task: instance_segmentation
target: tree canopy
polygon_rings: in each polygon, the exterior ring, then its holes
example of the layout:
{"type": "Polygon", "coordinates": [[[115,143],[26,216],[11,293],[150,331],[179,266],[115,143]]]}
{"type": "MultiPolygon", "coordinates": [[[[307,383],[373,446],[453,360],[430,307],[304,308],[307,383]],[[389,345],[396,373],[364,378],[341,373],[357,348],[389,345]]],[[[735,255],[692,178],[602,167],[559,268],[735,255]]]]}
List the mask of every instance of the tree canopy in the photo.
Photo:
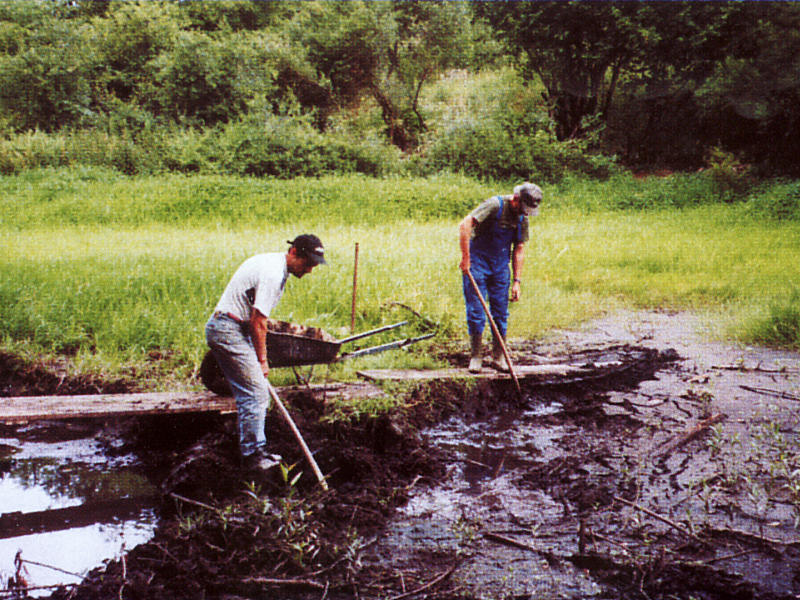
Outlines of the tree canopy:
{"type": "MultiPolygon", "coordinates": [[[[173,126],[209,129],[265,113],[303,119],[324,134],[335,115],[359,112],[366,103],[377,107],[384,140],[410,155],[423,150],[446,132],[430,128],[432,116],[420,102],[427,88],[456,69],[476,74],[510,64],[530,89],[542,89],[538,105],[525,104],[524,113],[497,120],[496,140],[545,132],[556,142],[580,141],[587,149],[616,155],[630,164],[670,163],[677,166],[700,165],[711,148],[718,148],[781,171],[794,171],[800,126],[800,4],[780,2],[589,2],[439,1],[363,2],[221,0],[217,2],[87,0],[0,0],[0,127],[4,133],[173,126]]],[[[494,124],[473,124],[458,135],[479,135],[494,124]]]]}

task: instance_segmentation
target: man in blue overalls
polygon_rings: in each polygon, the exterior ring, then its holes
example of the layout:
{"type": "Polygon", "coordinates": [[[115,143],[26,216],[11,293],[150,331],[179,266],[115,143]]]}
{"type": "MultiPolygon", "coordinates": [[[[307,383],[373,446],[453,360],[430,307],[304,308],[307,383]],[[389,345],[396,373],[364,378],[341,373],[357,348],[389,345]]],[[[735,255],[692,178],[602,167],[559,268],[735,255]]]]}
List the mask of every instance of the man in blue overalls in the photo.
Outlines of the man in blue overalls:
{"type": "MultiPolygon", "coordinates": [[[[460,267],[463,273],[463,289],[466,305],[466,315],[471,347],[470,372],[480,372],[482,365],[482,335],[486,320],[483,308],[467,275],[471,272],[484,298],[489,304],[490,312],[501,335],[505,341],[508,318],[508,302],[519,300],[521,292],[521,275],[524,259],[524,245],[528,238],[528,216],[538,216],[538,207],[542,199],[542,191],[538,186],[526,182],[514,188],[512,196],[497,196],[487,199],[462,220],[459,226],[461,257],[460,267]],[[509,298],[509,258],[512,266],[513,282],[509,298]]],[[[493,338],[491,366],[502,371],[508,371],[509,367],[502,350],[501,341],[493,338]]]]}

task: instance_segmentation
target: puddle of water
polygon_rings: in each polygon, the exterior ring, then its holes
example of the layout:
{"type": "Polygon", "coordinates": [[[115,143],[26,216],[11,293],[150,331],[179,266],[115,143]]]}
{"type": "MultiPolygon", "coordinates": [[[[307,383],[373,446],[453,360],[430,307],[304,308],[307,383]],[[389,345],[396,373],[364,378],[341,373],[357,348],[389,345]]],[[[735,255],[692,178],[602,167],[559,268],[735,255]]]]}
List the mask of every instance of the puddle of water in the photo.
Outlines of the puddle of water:
{"type": "MultiPolygon", "coordinates": [[[[23,575],[31,587],[76,583],[89,571],[152,537],[157,519],[145,499],[155,495],[156,490],[134,469],[131,456],[107,457],[93,430],[61,430],[51,436],[45,423],[34,426],[4,432],[0,440],[0,529],[0,585],[4,586],[16,572],[15,558],[19,552],[23,562],[23,575]]],[[[43,589],[40,596],[50,592],[43,589]]]]}
{"type": "Polygon", "coordinates": [[[436,487],[419,489],[397,513],[374,550],[373,560],[403,570],[404,561],[433,552],[464,555],[464,560],[453,579],[482,598],[517,597],[556,598],[593,597],[601,592],[599,586],[580,570],[566,563],[557,568],[550,567],[541,554],[499,544],[484,537],[485,532],[512,530],[534,548],[546,546],[549,552],[566,555],[575,551],[575,547],[561,547],[544,525],[560,521],[564,516],[564,505],[543,492],[519,486],[519,476],[537,464],[549,461],[564,454],[557,441],[568,433],[564,427],[541,423],[541,417],[558,413],[563,407],[559,402],[534,406],[522,413],[498,414],[486,421],[468,423],[456,417],[423,433],[430,443],[449,452],[453,459],[447,474],[436,487]]]}

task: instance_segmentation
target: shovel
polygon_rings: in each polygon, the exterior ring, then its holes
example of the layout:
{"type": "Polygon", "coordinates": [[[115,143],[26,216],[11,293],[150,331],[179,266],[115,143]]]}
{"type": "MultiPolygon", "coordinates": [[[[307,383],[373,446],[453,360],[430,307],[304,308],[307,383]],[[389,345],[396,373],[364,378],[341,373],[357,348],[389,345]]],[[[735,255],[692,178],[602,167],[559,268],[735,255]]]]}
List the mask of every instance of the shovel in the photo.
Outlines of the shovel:
{"type": "Polygon", "coordinates": [[[328,491],[328,486],[323,475],[301,434],[287,410],[279,398],[271,383],[268,381],[266,382],[270,395],[299,443],[304,454],[319,482],[324,491],[328,491]]]}
{"type": "Polygon", "coordinates": [[[486,303],[474,278],[471,272],[468,269],[466,272],[476,294],[487,317],[493,333],[500,345],[508,365],[510,374],[512,378],[520,399],[523,400],[523,394],[510,357],[505,343],[498,329],[486,303]]]}

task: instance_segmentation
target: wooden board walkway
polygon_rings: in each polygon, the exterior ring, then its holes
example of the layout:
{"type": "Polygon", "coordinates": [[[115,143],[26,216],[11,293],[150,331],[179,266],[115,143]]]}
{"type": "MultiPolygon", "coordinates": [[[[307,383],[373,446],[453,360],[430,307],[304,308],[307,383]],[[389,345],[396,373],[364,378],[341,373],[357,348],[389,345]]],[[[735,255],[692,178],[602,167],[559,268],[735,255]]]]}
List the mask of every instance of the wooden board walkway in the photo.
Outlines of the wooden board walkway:
{"type": "MultiPolygon", "coordinates": [[[[226,413],[236,412],[235,401],[229,397],[221,397],[209,391],[189,391],[185,392],[169,392],[51,396],[0,397],[0,423],[16,423],[40,420],[52,420],[76,418],[107,418],[124,416],[213,412],[226,413]]],[[[301,392],[316,396],[325,395],[353,398],[375,397],[384,394],[383,389],[369,382],[393,381],[420,382],[438,379],[507,379],[510,375],[487,368],[477,374],[471,374],[465,369],[450,368],[434,370],[360,370],[357,375],[369,381],[345,383],[319,384],[307,386],[288,386],[278,390],[279,396],[301,392]]],[[[619,366],[619,361],[582,366],[569,364],[524,365],[515,367],[518,378],[523,381],[579,378],[619,366]]]]}
{"type": "MultiPolygon", "coordinates": [[[[110,418],[114,417],[159,414],[201,413],[206,412],[231,413],[236,411],[235,400],[230,397],[221,397],[209,391],[190,391],[186,392],[172,392],[47,396],[0,397],[0,423],[16,423],[40,420],[54,420],[78,418],[110,418]]],[[[380,395],[384,393],[380,388],[370,383],[359,382],[350,384],[334,383],[325,385],[289,386],[276,390],[281,398],[300,391],[318,396],[327,394],[331,396],[345,396],[353,398],[380,395]]]]}
{"type": "MultiPolygon", "coordinates": [[[[490,379],[496,380],[503,379],[510,379],[510,375],[490,368],[485,368],[477,374],[468,373],[467,369],[448,368],[450,369],[426,370],[363,370],[356,372],[360,376],[371,381],[428,381],[438,379],[457,379],[461,378],[490,379]]],[[[566,364],[515,365],[515,373],[520,380],[534,378],[567,377],[577,377],[594,373],[599,369],[611,367],[613,363],[596,363],[590,368],[576,365],[566,364]]],[[[622,363],[614,362],[613,367],[622,363]]]]}
{"type": "Polygon", "coordinates": [[[37,420],[94,417],[107,417],[152,414],[160,413],[225,412],[235,411],[234,399],[220,397],[210,392],[161,392],[152,393],[103,394],[62,396],[29,396],[0,398],[0,422],[12,423],[37,420]]]}

